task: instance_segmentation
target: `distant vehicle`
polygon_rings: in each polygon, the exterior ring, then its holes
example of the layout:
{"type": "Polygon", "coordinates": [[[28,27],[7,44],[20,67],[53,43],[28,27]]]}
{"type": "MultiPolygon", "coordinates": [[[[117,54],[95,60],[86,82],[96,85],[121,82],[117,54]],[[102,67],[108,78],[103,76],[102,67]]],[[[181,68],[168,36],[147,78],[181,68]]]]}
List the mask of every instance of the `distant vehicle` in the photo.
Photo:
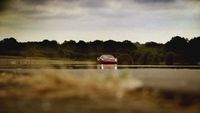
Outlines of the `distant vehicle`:
{"type": "Polygon", "coordinates": [[[97,63],[104,64],[117,64],[117,58],[113,57],[115,56],[109,55],[101,55],[101,56],[97,58],[97,63]]]}

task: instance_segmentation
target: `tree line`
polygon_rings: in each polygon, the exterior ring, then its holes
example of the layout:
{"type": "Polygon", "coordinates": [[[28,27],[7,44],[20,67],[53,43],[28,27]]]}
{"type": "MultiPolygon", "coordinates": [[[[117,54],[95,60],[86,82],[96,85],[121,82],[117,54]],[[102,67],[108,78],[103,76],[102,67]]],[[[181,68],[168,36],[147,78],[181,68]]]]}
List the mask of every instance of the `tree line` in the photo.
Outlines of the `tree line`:
{"type": "Polygon", "coordinates": [[[149,42],[142,44],[138,42],[134,43],[130,41],[126,40],[121,42],[117,41],[111,40],[104,41],[98,40],[87,42],[81,40],[77,42],[73,40],[68,41],[64,41],[64,42],[60,44],[55,40],[49,41],[50,40],[45,40],[38,42],[19,42],[14,38],[6,38],[0,41],[0,56],[12,56],[33,57],[37,57],[60,58],[65,58],[75,60],[94,60],[102,54],[111,54],[118,58],[119,63],[124,64],[198,64],[200,61],[200,37],[196,37],[189,40],[183,37],[179,36],[174,36],[171,40],[164,44],[163,43],[149,42]]]}

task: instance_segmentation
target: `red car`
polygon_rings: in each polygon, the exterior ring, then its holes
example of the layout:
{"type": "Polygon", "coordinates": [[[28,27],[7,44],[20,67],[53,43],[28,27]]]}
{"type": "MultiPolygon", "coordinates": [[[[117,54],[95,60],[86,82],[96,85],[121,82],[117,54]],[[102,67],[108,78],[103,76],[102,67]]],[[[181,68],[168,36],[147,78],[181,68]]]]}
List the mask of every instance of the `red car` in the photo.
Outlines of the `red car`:
{"type": "Polygon", "coordinates": [[[115,56],[109,55],[101,55],[101,56],[97,58],[97,63],[104,64],[117,64],[117,58],[113,57],[115,56]]]}

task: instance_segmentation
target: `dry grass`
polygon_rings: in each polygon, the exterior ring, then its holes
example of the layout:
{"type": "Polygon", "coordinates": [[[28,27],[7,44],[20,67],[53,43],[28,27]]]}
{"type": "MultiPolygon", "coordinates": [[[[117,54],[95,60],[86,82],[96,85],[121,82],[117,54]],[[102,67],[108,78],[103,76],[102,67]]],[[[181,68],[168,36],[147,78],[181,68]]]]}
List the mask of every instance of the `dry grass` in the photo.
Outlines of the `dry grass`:
{"type": "Polygon", "coordinates": [[[134,89],[139,87],[143,85],[142,84],[139,80],[125,78],[113,76],[112,75],[106,76],[98,76],[98,75],[94,73],[89,73],[91,74],[86,76],[84,75],[72,75],[72,77],[70,73],[56,73],[53,71],[41,71],[37,73],[33,73],[29,75],[18,75],[2,73],[0,76],[0,86],[1,84],[0,96],[8,96],[12,95],[21,96],[27,96],[40,97],[41,95],[47,97],[56,97],[77,96],[86,96],[90,97],[99,96],[108,96],[113,97],[120,98],[123,96],[124,90],[134,89]]]}
{"type": "Polygon", "coordinates": [[[55,58],[53,59],[41,57],[18,57],[14,56],[12,57],[10,56],[6,57],[0,56],[0,65],[2,66],[7,65],[5,66],[20,65],[47,65],[56,64],[60,65],[69,64],[93,64],[96,62],[92,61],[74,61],[69,59],[61,58],[55,58]]]}
{"type": "Polygon", "coordinates": [[[117,76],[109,75],[101,76],[103,75],[94,72],[86,73],[70,73],[62,72],[58,73],[53,71],[49,71],[40,70],[40,71],[31,73],[27,75],[11,73],[0,73],[0,97],[1,101],[0,103],[2,111],[0,109],[0,112],[8,112],[15,113],[15,109],[17,109],[22,113],[31,113],[35,112],[33,109],[39,106],[37,113],[50,113],[48,112],[62,113],[66,112],[71,113],[78,113],[76,112],[85,113],[96,113],[100,112],[107,113],[111,112],[122,113],[130,113],[134,112],[141,113],[194,113],[200,113],[199,107],[200,107],[199,99],[200,101],[199,95],[190,95],[174,92],[163,91],[156,89],[150,88],[143,86],[142,82],[132,77],[126,75],[126,73],[117,76]],[[24,108],[24,104],[20,106],[23,103],[30,104],[29,107],[24,108]]]}

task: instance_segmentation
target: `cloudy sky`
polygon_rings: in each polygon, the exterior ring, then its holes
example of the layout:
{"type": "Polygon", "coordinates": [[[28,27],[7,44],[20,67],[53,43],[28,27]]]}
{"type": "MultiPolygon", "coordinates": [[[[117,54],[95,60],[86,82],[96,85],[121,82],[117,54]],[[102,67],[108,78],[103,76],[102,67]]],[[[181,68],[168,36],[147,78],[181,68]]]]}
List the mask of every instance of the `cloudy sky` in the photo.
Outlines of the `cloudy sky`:
{"type": "Polygon", "coordinates": [[[197,36],[200,36],[200,0],[0,0],[0,39],[8,37],[15,37],[19,41],[36,41],[45,39],[54,40],[61,42],[65,40],[83,40],[87,41],[100,40],[108,40],[110,39],[119,41],[128,40],[141,42],[154,41],[164,43],[169,40],[174,36],[179,35],[190,39],[197,36]]]}

